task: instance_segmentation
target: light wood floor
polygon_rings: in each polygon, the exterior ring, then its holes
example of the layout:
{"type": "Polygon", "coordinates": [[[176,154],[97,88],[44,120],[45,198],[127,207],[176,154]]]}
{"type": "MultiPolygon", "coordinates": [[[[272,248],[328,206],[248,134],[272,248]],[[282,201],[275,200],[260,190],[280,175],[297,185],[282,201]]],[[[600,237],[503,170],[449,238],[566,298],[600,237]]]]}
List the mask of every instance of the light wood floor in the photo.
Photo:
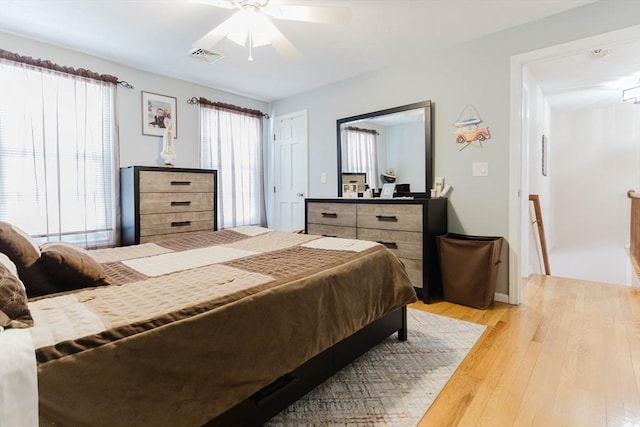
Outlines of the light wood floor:
{"type": "Polygon", "coordinates": [[[430,304],[416,303],[413,307],[434,313],[488,325],[488,328],[420,422],[419,426],[640,426],[640,288],[610,285],[546,276],[532,276],[523,288],[523,303],[517,306],[496,303],[487,310],[479,310],[446,302],[430,304]]]}

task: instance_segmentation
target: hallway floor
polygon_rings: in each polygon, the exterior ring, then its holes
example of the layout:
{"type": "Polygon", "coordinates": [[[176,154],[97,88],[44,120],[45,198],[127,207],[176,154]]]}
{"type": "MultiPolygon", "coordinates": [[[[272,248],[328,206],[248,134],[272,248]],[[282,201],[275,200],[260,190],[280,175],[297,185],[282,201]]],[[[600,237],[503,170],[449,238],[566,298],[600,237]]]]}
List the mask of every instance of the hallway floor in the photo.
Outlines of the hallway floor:
{"type": "Polygon", "coordinates": [[[612,245],[608,246],[554,248],[549,255],[550,272],[554,276],[597,282],[630,286],[640,286],[640,283],[632,265],[628,249],[618,246],[612,245]]]}
{"type": "Polygon", "coordinates": [[[415,303],[411,307],[488,326],[486,331],[428,410],[418,426],[479,427],[515,427],[563,426],[606,427],[640,426],[640,347],[638,319],[640,315],[640,288],[607,284],[533,274],[523,286],[521,304],[517,306],[496,302],[485,311],[447,302],[415,303]]]}

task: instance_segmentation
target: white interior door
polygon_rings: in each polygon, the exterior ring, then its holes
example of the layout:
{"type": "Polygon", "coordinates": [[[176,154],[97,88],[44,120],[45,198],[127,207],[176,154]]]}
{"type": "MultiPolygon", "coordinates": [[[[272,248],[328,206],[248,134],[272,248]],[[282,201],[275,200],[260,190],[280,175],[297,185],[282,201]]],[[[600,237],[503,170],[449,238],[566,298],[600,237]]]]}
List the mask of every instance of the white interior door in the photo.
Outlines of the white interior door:
{"type": "Polygon", "coordinates": [[[274,189],[275,229],[286,232],[304,229],[305,213],[305,207],[304,200],[308,191],[308,164],[307,153],[308,149],[307,120],[307,110],[299,112],[276,117],[274,121],[274,158],[275,162],[274,169],[274,189]]]}

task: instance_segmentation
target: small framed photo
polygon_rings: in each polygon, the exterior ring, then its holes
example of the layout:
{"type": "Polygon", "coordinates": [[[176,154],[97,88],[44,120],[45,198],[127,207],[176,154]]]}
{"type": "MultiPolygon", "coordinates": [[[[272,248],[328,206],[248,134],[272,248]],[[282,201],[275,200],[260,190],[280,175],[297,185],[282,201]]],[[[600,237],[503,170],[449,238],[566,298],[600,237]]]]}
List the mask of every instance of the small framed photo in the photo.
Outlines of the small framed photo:
{"type": "Polygon", "coordinates": [[[548,170],[548,140],[546,136],[542,134],[542,139],[541,143],[542,147],[541,160],[541,172],[543,176],[547,176],[548,170]]]}
{"type": "Polygon", "coordinates": [[[384,183],[382,189],[381,188],[380,198],[386,199],[390,199],[393,198],[394,193],[396,184],[394,183],[384,183]]]}
{"type": "Polygon", "coordinates": [[[168,126],[168,121],[171,121],[172,127],[173,138],[177,140],[177,102],[175,97],[167,96],[149,92],[142,91],[142,135],[162,136],[165,130],[168,126]]]}
{"type": "Polygon", "coordinates": [[[358,196],[358,184],[356,183],[346,183],[348,184],[343,184],[343,189],[342,196],[345,198],[357,198],[358,196]]]}

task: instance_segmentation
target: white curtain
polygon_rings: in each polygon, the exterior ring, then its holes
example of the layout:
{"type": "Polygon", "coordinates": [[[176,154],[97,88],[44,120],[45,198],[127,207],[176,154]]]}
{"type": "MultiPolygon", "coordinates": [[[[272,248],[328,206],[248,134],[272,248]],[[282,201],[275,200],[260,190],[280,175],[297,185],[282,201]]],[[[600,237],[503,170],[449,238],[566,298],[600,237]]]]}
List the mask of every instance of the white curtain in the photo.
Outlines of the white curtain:
{"type": "Polygon", "coordinates": [[[377,142],[376,133],[369,131],[365,131],[346,128],[342,132],[342,172],[363,172],[367,174],[367,183],[371,189],[378,189],[377,142]]]}
{"type": "Polygon", "coordinates": [[[0,219],[16,225],[41,241],[63,240],[89,248],[116,245],[118,238],[118,185],[118,169],[115,109],[115,84],[100,81],[5,60],[0,61],[0,213],[0,219]]]}
{"type": "Polygon", "coordinates": [[[217,191],[218,207],[218,229],[227,228],[245,225],[266,225],[263,183],[262,154],[262,118],[237,112],[214,108],[203,105],[201,109],[201,167],[218,170],[218,186],[217,191]]]}

